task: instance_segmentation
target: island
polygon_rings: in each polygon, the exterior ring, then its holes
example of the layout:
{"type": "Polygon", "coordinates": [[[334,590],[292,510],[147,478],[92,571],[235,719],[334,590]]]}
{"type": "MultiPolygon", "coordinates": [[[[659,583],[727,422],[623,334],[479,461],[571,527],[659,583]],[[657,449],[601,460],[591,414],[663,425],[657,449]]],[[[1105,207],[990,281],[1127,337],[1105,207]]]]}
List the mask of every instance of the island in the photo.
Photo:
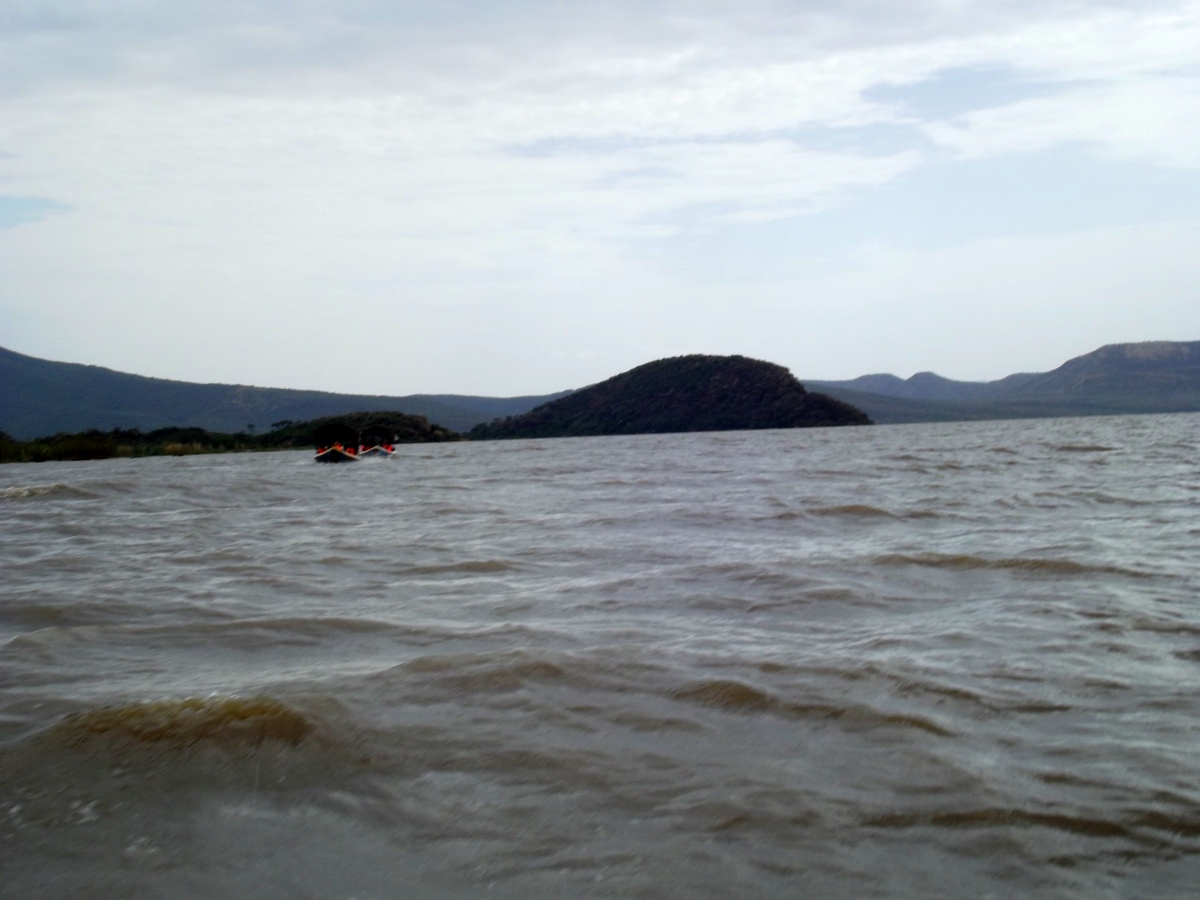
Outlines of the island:
{"type": "Polygon", "coordinates": [[[809,392],[784,366],[740,356],[687,355],[653,361],[539,406],[530,411],[475,426],[467,435],[472,440],[819,427],[872,424],[868,416],[856,407],[822,394],[809,392]]]}

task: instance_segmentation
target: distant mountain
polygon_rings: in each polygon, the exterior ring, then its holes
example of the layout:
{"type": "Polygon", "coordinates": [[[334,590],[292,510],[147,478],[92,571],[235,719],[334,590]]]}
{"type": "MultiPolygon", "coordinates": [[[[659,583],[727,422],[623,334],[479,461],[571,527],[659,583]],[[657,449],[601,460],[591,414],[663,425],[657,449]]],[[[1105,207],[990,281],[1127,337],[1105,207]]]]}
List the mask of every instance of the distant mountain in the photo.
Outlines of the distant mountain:
{"type": "Polygon", "coordinates": [[[1090,403],[1106,407],[1135,408],[1139,411],[1180,411],[1200,409],[1200,341],[1194,342],[1154,342],[1108,345],[1090,353],[1070,360],[1051,372],[1031,378],[1007,393],[1008,397],[1090,403]]]}
{"type": "Polygon", "coordinates": [[[1015,374],[999,380],[990,382],[973,382],[957,381],[943,377],[932,372],[920,372],[905,380],[891,374],[876,374],[866,375],[847,381],[831,381],[807,380],[804,384],[823,390],[845,390],[920,401],[951,402],[976,402],[992,400],[1029,380],[1040,377],[1034,374],[1015,374]]]}
{"type": "Polygon", "coordinates": [[[520,438],[735,430],[869,424],[869,418],[854,407],[820,394],[810,393],[782,366],[738,356],[714,356],[690,355],[651,362],[517,416],[474,427],[469,436],[473,439],[520,438]]]}
{"type": "Polygon", "coordinates": [[[892,375],[869,375],[846,381],[809,380],[806,384],[860,407],[877,422],[886,423],[1138,413],[1200,411],[1200,342],[1148,342],[1109,345],[1069,361],[1051,372],[1014,374],[992,382],[960,382],[924,371],[904,380],[892,375]]]}
{"type": "MultiPolygon", "coordinates": [[[[197,427],[216,432],[242,432],[252,424],[260,434],[282,420],[302,421],[367,409],[390,410],[421,416],[448,429],[464,432],[500,417],[519,415],[571,393],[505,398],[452,395],[379,396],[171,381],[122,373],[100,367],[41,360],[0,348],[0,430],[19,440],[88,429],[197,427]]],[[[905,379],[886,374],[867,375],[848,381],[807,380],[805,385],[864,411],[876,423],[888,423],[1135,413],[1200,411],[1200,342],[1151,342],[1109,345],[1069,361],[1051,372],[1015,374],[992,382],[958,382],[926,371],[905,379]]]]}
{"type": "Polygon", "coordinates": [[[117,428],[151,430],[167,427],[197,427],[216,432],[242,432],[252,425],[260,433],[281,420],[301,421],[367,409],[391,410],[424,417],[453,431],[463,431],[498,416],[518,414],[563,394],[502,398],[451,395],[414,395],[406,396],[350,395],[325,392],[215,384],[196,384],[127,374],[100,367],[41,360],[0,348],[0,429],[21,440],[63,432],[77,432],[91,428],[106,430],[117,428]]]}

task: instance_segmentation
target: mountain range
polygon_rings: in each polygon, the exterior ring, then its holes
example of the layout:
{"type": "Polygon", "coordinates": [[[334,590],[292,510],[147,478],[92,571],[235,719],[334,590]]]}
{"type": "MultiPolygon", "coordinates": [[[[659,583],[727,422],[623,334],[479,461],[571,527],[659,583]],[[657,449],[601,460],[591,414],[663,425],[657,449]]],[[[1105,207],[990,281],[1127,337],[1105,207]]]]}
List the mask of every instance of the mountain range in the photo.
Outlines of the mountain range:
{"type": "Polygon", "coordinates": [[[1070,360],[1050,372],[1013,374],[995,381],[979,382],[954,381],[927,371],[902,379],[890,374],[867,375],[845,381],[804,380],[805,385],[859,407],[877,423],[885,423],[1200,411],[1200,342],[1159,342],[1112,344],[1070,360]]]}
{"type": "MultiPolygon", "coordinates": [[[[100,367],[43,360],[0,348],[0,429],[19,439],[89,429],[136,428],[147,430],[171,426],[192,426],[220,432],[262,431],[283,420],[296,421],[370,409],[389,409],[422,416],[441,426],[462,432],[494,419],[519,415],[572,392],[505,398],[463,395],[360,395],[236,385],[188,383],[127,374],[100,367]]],[[[889,374],[866,375],[847,381],[802,380],[804,386],[853,405],[881,424],[911,422],[1136,413],[1200,411],[1200,341],[1114,344],[1070,360],[1050,372],[1016,374],[990,382],[959,382],[924,371],[905,380],[889,374]]]]}
{"type": "Polygon", "coordinates": [[[216,432],[266,431],[276,422],[313,420],[324,416],[368,410],[394,410],[423,417],[453,431],[466,431],[478,423],[523,412],[567,393],[507,398],[455,395],[419,395],[397,396],[336,394],[328,392],[218,384],[200,384],[139,376],[94,366],[43,360],[0,348],[0,430],[20,440],[62,432],[77,432],[89,429],[137,428],[146,431],[167,427],[197,427],[216,432]]]}

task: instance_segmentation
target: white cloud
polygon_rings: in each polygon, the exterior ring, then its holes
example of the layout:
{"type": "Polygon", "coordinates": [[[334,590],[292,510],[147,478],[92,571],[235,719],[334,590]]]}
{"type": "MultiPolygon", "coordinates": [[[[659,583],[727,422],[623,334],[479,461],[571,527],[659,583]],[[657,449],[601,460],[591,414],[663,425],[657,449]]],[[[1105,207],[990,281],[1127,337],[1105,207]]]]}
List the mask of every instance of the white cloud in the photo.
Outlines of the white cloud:
{"type": "MultiPolygon", "coordinates": [[[[1104,157],[1193,169],[1200,158],[1200,3],[883,2],[526,4],[226,3],[23,4],[0,2],[0,193],[51,198],[70,210],[0,234],[0,321],[21,321],[23,348],[175,377],[312,384],[308,360],[329,344],[346,354],[375,339],[396,348],[386,383],[367,384],[349,367],[334,386],[357,390],[547,390],[591,377],[568,366],[613,367],[650,347],[677,347],[680,333],[714,351],[732,333],[724,319],[774,287],[750,276],[697,317],[692,301],[705,287],[646,264],[630,248],[666,236],[808,215],[843,203],[946,156],[974,160],[1083,142],[1104,157]],[[1043,94],[941,121],[869,97],[871,87],[917,84],[945,70],[991,67],[1050,85],[1043,94]],[[901,135],[886,149],[853,149],[839,138],[881,124],[901,135]],[[527,344],[562,361],[546,372],[512,358],[527,344]],[[494,388],[483,384],[497,370],[512,376],[494,388]],[[455,351],[474,340],[479,350],[467,361],[455,351]]],[[[901,321],[884,283],[873,311],[847,314],[901,321]]]]}
{"type": "Polygon", "coordinates": [[[1051,97],[1032,99],[997,108],[973,112],[956,122],[933,123],[927,130],[932,140],[969,159],[1018,152],[1036,152],[1071,143],[1084,144],[1113,159],[1142,161],[1177,168],[1200,169],[1200,78],[1160,77],[1129,82],[1073,88],[1051,97]]]}
{"type": "MultiPolygon", "coordinates": [[[[936,250],[881,249],[863,258],[858,269],[810,278],[788,278],[763,286],[741,304],[738,316],[723,320],[723,328],[742,351],[788,364],[799,377],[847,378],[873,371],[889,371],[905,376],[928,369],[962,378],[987,380],[1018,371],[1043,371],[1106,343],[1200,336],[1200,305],[1195,302],[1196,285],[1200,283],[1200,223],[1168,223],[1129,227],[1095,229],[1072,234],[992,239],[965,246],[936,250]]],[[[709,311],[728,307],[729,285],[696,286],[688,293],[709,311]]]]}

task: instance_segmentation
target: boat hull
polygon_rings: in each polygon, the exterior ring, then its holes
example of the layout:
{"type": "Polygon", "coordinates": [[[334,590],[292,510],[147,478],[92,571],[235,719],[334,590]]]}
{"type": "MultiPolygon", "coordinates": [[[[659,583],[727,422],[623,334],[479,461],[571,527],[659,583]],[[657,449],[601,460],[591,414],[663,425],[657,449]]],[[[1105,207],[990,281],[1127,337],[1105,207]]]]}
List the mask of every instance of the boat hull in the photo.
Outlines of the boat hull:
{"type": "Polygon", "coordinates": [[[316,462],[327,463],[357,462],[360,458],[355,454],[351,453],[343,449],[335,448],[330,448],[316,454],[314,458],[316,462]]]}

